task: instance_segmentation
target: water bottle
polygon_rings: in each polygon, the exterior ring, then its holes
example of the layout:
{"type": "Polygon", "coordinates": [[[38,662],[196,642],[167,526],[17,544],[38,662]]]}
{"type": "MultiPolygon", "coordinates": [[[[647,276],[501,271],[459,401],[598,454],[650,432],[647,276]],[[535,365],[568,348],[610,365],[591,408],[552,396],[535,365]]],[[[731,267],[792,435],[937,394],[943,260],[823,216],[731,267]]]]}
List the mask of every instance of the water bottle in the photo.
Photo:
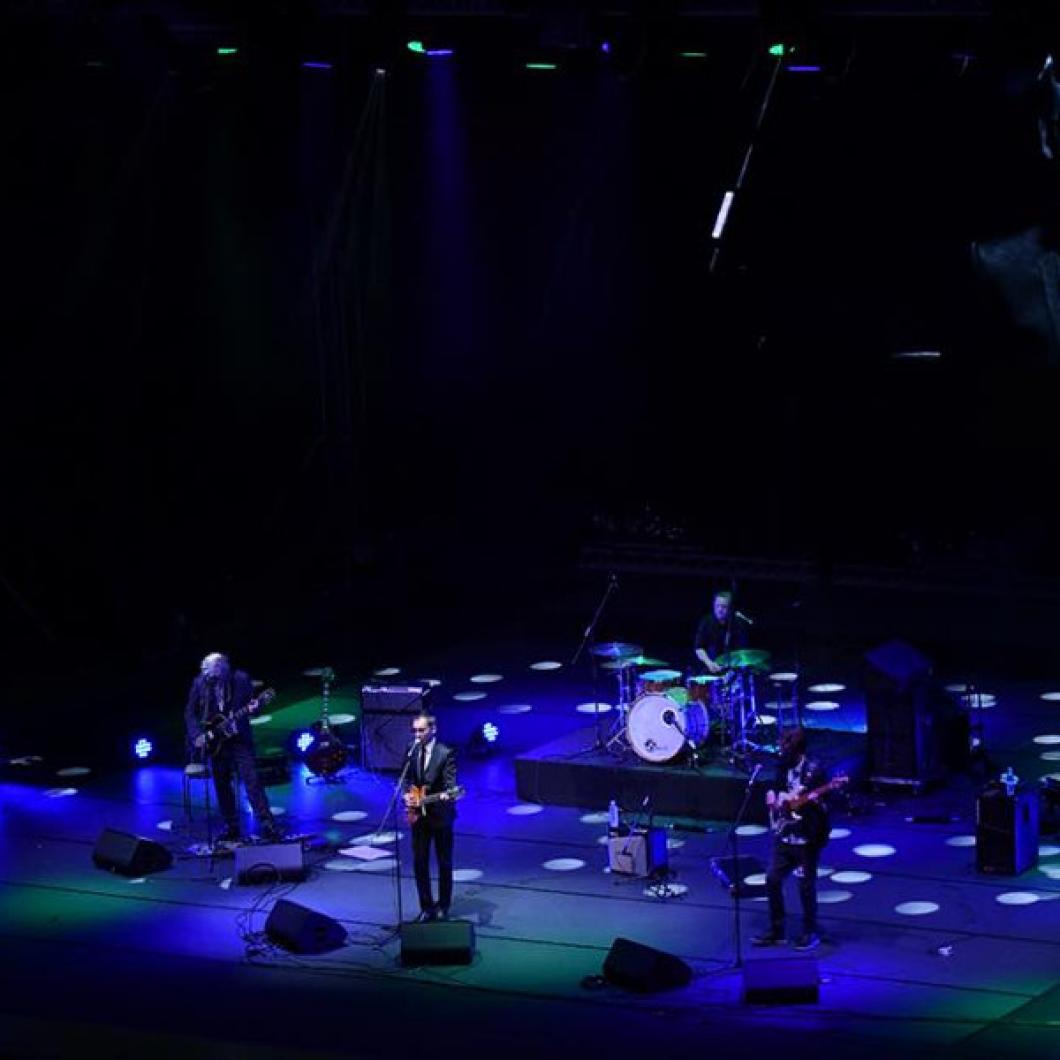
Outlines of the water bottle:
{"type": "Polygon", "coordinates": [[[1018,776],[1014,772],[1011,766],[1008,766],[1005,772],[1001,774],[1000,779],[1001,783],[1005,786],[1007,796],[1012,798],[1019,780],[1018,776]]]}
{"type": "Polygon", "coordinates": [[[618,831],[620,823],[619,810],[618,806],[615,800],[611,798],[608,809],[608,819],[609,831],[613,833],[618,831]]]}

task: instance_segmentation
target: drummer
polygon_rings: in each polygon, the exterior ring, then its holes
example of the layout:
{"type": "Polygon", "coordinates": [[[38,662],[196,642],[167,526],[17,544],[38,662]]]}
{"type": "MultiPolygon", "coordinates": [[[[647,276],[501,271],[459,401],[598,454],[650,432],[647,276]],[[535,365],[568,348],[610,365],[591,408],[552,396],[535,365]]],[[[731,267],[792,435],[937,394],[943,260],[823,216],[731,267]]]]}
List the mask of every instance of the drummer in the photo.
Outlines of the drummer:
{"type": "Polygon", "coordinates": [[[724,654],[746,647],[747,631],[745,624],[734,620],[736,613],[733,607],[733,594],[726,590],[719,590],[714,595],[710,612],[703,615],[697,626],[694,642],[695,656],[706,672],[712,674],[720,674],[725,668],[717,662],[724,654]]]}

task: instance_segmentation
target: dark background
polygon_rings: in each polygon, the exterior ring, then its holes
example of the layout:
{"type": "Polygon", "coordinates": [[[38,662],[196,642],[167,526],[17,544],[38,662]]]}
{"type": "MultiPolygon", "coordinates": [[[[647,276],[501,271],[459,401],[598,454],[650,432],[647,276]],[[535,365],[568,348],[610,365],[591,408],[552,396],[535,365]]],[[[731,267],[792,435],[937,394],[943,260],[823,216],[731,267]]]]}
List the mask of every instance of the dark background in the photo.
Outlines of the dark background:
{"type": "Polygon", "coordinates": [[[857,16],[845,5],[684,5],[491,5],[491,16],[433,18],[423,5],[215,4],[10,4],[1,20],[5,382],[0,420],[6,454],[0,604],[9,703],[46,702],[64,719],[95,694],[120,714],[151,698],[171,702],[204,651],[218,647],[276,667],[346,653],[368,666],[393,645],[445,641],[456,615],[479,618],[500,600],[525,613],[545,594],[578,582],[578,550],[591,543],[632,540],[722,554],[909,569],[1053,577],[1056,373],[1021,357],[968,270],[970,243],[1031,224],[1050,195],[1029,90],[1053,31],[1021,5],[883,5],[857,16]],[[732,185],[775,65],[764,46],[785,29],[821,73],[780,72],[716,272],[710,274],[711,229],[723,189],[732,185]],[[457,55],[430,61],[403,48],[415,36],[457,55]],[[559,60],[558,72],[526,71],[533,58],[559,60]],[[894,356],[922,349],[943,354],[929,361],[894,356]]]}

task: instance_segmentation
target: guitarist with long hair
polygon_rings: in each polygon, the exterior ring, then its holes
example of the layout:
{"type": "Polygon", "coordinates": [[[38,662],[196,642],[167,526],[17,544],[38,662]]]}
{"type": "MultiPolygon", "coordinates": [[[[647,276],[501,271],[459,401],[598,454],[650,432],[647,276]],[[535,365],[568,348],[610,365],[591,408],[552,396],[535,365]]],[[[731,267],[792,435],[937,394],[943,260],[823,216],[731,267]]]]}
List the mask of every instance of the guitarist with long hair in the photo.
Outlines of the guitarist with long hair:
{"type": "Polygon", "coordinates": [[[806,755],[806,731],[800,727],[784,733],[780,741],[780,753],[775,790],[770,790],[766,797],[773,833],[772,855],[766,879],[771,924],[768,931],[751,939],[754,946],[780,945],[786,943],[785,912],[783,881],[797,869],[802,869],[798,882],[803,918],[803,931],[794,944],[796,950],[811,950],[820,945],[817,922],[817,871],[820,851],[827,842],[830,829],[829,814],[824,800],[827,792],[845,782],[846,777],[830,781],[827,773],[819,762],[806,755]]]}
{"type": "Polygon", "coordinates": [[[210,762],[218,804],[224,825],[220,841],[237,842],[241,836],[234,781],[236,774],[242,782],[262,836],[270,842],[283,838],[272,815],[269,803],[255,767],[255,754],[250,719],[255,706],[253,685],[248,675],[240,670],[233,670],[227,656],[211,652],[201,661],[200,672],[192,682],[185,708],[185,719],[188,738],[196,756],[210,762]]]}
{"type": "Polygon", "coordinates": [[[417,919],[421,921],[448,920],[453,888],[453,827],[456,814],[455,800],[462,793],[457,784],[455,751],[437,739],[436,717],[423,713],[412,720],[413,743],[404,786],[404,801],[411,828],[414,870],[421,911],[417,919]],[[438,904],[433,901],[430,872],[430,850],[433,843],[438,866],[438,904]]]}

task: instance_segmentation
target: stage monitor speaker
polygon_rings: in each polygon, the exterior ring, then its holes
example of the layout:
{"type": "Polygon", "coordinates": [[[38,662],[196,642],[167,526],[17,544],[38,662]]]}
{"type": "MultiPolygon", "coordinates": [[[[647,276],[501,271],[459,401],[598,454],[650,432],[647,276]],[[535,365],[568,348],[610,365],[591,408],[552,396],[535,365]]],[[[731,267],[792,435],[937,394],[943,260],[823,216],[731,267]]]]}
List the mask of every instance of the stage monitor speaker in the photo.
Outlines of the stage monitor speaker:
{"type": "Polygon", "coordinates": [[[668,864],[666,833],[662,828],[636,828],[624,835],[620,834],[610,835],[608,842],[609,864],[612,873],[637,877],[645,877],[658,870],[667,868],[668,864]]]}
{"type": "Polygon", "coordinates": [[[743,968],[744,1001],[748,1003],[769,1004],[814,1003],[819,1000],[819,975],[817,961],[812,958],[782,958],[746,961],[743,968]]]}
{"type": "Polygon", "coordinates": [[[632,990],[645,993],[673,989],[687,986],[692,978],[692,968],[678,957],[622,937],[616,937],[603,965],[603,975],[606,980],[616,985],[632,990]]]}
{"type": "Polygon", "coordinates": [[[300,881],[306,878],[307,872],[301,840],[283,843],[265,843],[242,845],[235,848],[234,880],[239,884],[274,883],[280,881],[300,881]]]}
{"type": "Polygon", "coordinates": [[[411,719],[423,710],[429,709],[430,685],[364,685],[362,689],[362,763],[366,768],[378,770],[401,770],[411,741],[411,719]]]}
{"type": "Polygon", "coordinates": [[[991,784],[979,795],[976,808],[976,863],[978,871],[989,874],[1018,875],[1037,865],[1039,854],[1039,793],[1036,789],[1019,787],[1010,797],[1001,784],[991,784]]]}
{"type": "Polygon", "coordinates": [[[111,829],[104,829],[97,841],[92,856],[93,861],[97,866],[124,876],[137,877],[171,868],[174,856],[163,845],[150,839],[111,829]]]}
{"type": "Polygon", "coordinates": [[[341,947],[346,940],[347,931],[337,920],[286,899],[278,899],[270,912],[265,925],[265,934],[275,943],[295,953],[314,954],[327,952],[341,947]]]}
{"type": "Polygon", "coordinates": [[[421,923],[405,923],[401,925],[400,934],[401,947],[400,954],[401,963],[406,966],[468,964],[472,962],[475,946],[474,925],[468,920],[446,920],[421,923]]]}

